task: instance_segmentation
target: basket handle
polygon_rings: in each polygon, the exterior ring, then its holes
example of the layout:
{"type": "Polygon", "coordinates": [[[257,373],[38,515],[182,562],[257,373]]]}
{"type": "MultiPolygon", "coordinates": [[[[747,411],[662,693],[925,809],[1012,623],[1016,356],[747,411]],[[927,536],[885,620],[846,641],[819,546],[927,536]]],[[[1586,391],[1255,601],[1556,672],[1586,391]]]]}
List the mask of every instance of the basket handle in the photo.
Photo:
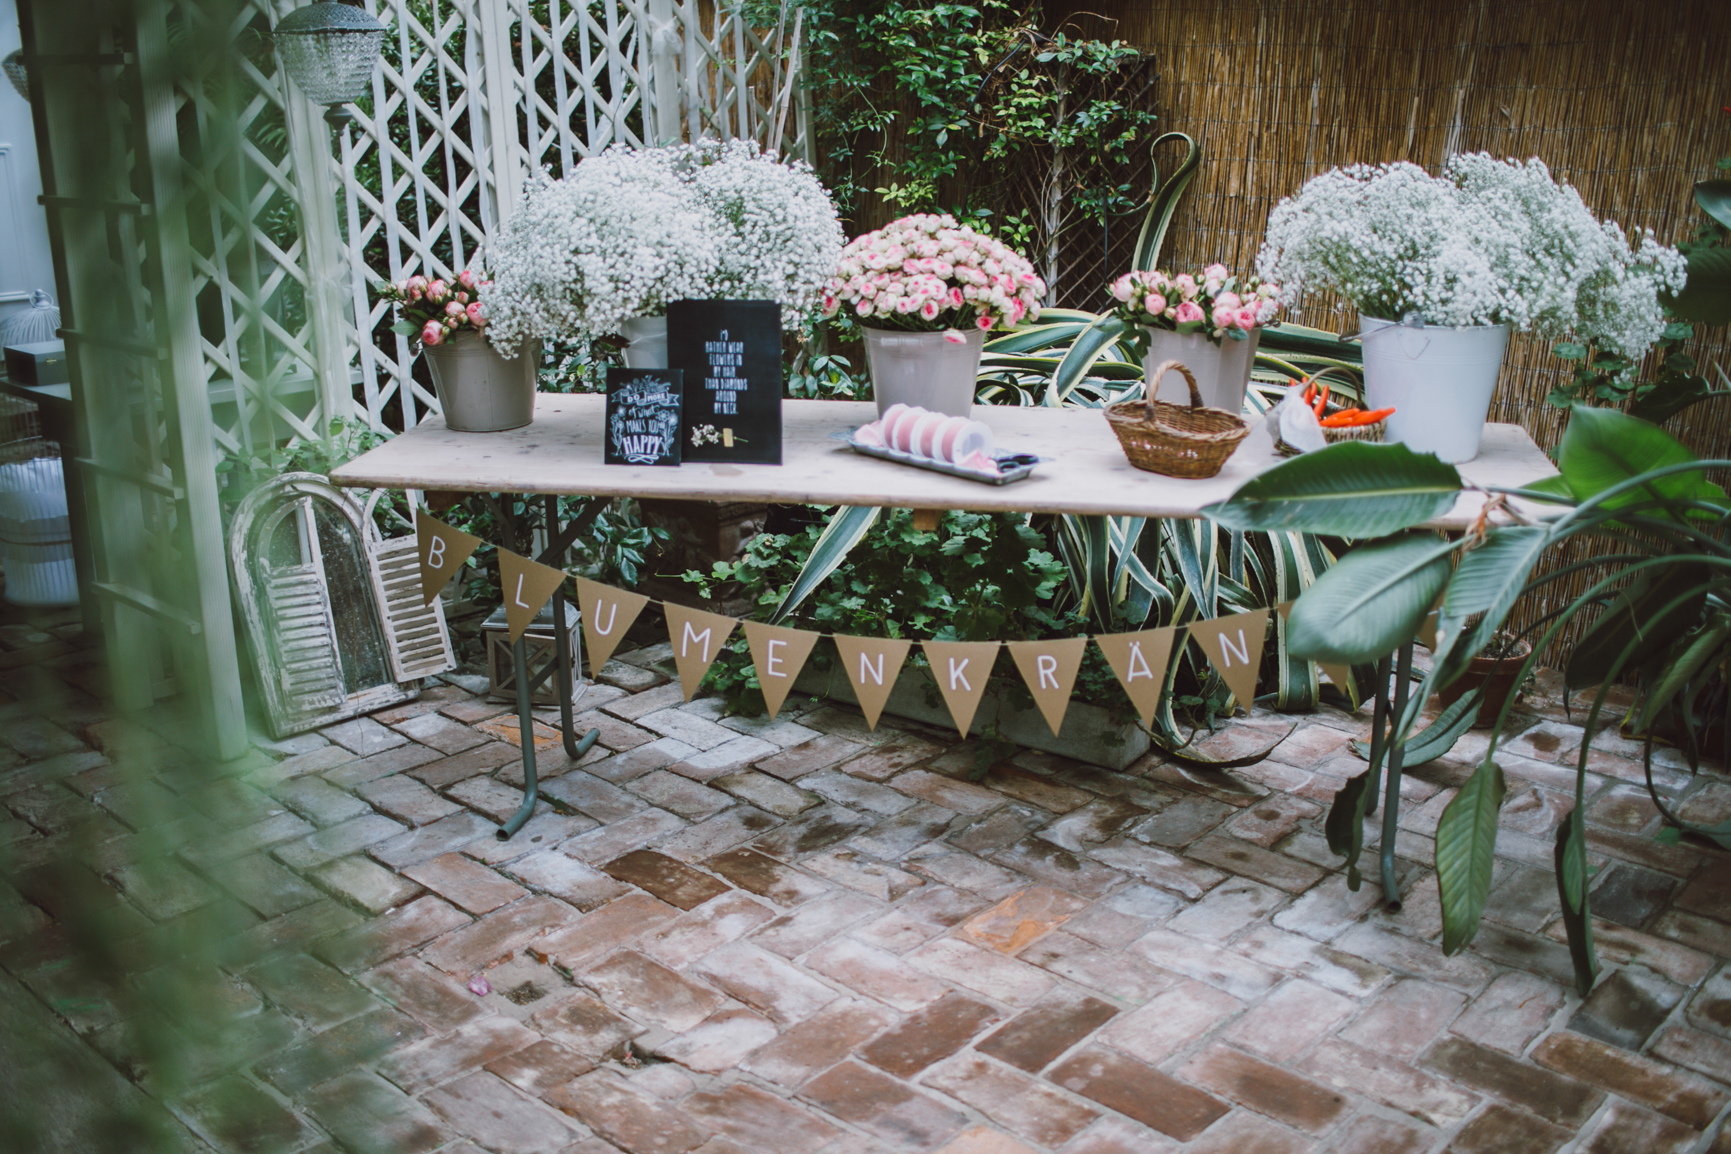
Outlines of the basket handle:
{"type": "Polygon", "coordinates": [[[1182,374],[1188,385],[1190,396],[1190,406],[1192,410],[1202,409],[1203,405],[1196,379],[1191,371],[1181,362],[1174,358],[1161,363],[1153,370],[1146,388],[1144,400],[1149,420],[1156,420],[1155,395],[1160,381],[1168,371],[1175,370],[1182,374]]]}

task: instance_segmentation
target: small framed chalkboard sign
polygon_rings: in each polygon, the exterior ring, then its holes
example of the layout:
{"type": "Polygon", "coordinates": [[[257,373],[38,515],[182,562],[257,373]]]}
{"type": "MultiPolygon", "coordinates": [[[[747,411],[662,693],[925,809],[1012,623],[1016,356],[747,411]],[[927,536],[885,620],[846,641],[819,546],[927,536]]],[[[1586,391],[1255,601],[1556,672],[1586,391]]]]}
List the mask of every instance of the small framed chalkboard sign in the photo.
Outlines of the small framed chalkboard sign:
{"type": "Polygon", "coordinates": [[[683,387],[681,370],[610,367],[607,371],[606,429],[604,463],[649,466],[678,466],[682,459],[681,416],[683,387]]]}
{"type": "Polygon", "coordinates": [[[684,373],[683,461],[781,464],[781,309],[771,301],[679,300],[668,306],[668,365],[684,373]]]}

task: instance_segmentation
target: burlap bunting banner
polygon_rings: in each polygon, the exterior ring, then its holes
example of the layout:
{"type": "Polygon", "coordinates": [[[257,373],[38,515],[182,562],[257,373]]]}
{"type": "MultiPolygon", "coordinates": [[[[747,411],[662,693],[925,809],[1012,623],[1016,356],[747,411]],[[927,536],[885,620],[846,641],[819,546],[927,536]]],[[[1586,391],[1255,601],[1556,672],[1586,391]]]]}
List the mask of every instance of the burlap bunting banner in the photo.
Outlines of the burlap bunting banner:
{"type": "Polygon", "coordinates": [[[820,636],[818,633],[747,621],[743,625],[758,679],[771,719],[775,718],[820,636]]]}
{"type": "Polygon", "coordinates": [[[480,538],[460,531],[421,511],[417,511],[415,517],[418,556],[424,606],[430,605],[482,542],[480,538]]]}
{"type": "Polygon", "coordinates": [[[1166,628],[1119,634],[1098,635],[1094,638],[1137,711],[1144,727],[1150,726],[1165,685],[1167,666],[1176,636],[1176,628],[1166,628]]]}
{"type": "Polygon", "coordinates": [[[868,638],[837,635],[833,638],[842,664],[870,729],[874,729],[895,684],[912,643],[908,640],[891,638],[868,638]]]}
{"type": "Polygon", "coordinates": [[[579,577],[576,581],[579,605],[592,676],[596,676],[611,657],[628,630],[650,600],[647,596],[619,589],[579,577]]]}
{"type": "Polygon", "coordinates": [[[686,702],[693,698],[706,672],[728,638],[739,623],[735,618],[688,608],[671,603],[663,603],[673,655],[686,702]]]}
{"type": "Polygon", "coordinates": [[[1088,639],[1084,637],[1038,641],[1007,642],[1006,645],[1054,736],[1060,731],[1088,639]]]}
{"type": "Polygon", "coordinates": [[[1189,628],[1190,637],[1199,643],[1208,659],[1225,681],[1233,696],[1242,707],[1249,709],[1254,703],[1257,678],[1268,622],[1269,610],[1259,610],[1193,623],[1189,628]]]}
{"type": "Polygon", "coordinates": [[[501,547],[498,551],[509,638],[512,643],[516,642],[567,575],[562,570],[543,565],[501,547]]]}
{"type": "Polygon", "coordinates": [[[985,690],[1000,642],[946,642],[924,641],[921,645],[930,662],[932,675],[960,734],[966,737],[985,690]]]}

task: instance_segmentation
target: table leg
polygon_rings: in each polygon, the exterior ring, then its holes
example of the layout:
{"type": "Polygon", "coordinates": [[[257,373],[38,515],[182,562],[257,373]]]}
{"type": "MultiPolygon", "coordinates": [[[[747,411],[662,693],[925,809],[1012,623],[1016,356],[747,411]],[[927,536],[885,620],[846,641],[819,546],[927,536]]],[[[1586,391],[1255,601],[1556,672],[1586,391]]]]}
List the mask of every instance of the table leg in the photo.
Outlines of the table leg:
{"type": "MultiPolygon", "coordinates": [[[[532,713],[533,694],[540,679],[532,681],[528,669],[526,638],[520,637],[512,646],[525,790],[524,800],[512,817],[495,832],[499,841],[507,840],[521,828],[532,814],[539,797],[532,713]]],[[[561,727],[564,749],[571,760],[576,761],[594,745],[599,736],[599,728],[592,728],[580,739],[576,738],[571,699],[573,692],[568,634],[565,629],[564,597],[561,589],[554,594],[553,605],[555,644],[552,677],[561,708],[561,727]]]]}
{"type": "MultiPolygon", "coordinates": [[[[1380,859],[1383,889],[1391,910],[1399,910],[1401,903],[1395,870],[1395,843],[1397,836],[1401,778],[1404,758],[1404,746],[1391,746],[1387,751],[1387,772],[1380,859]]],[[[1414,646],[1410,640],[1400,648],[1391,714],[1398,725],[1408,703],[1414,646]]],[[[1386,668],[1386,660],[1380,668],[1386,668]]]]}
{"type": "Polygon", "coordinates": [[[1380,789],[1382,764],[1386,745],[1386,734],[1389,716],[1388,701],[1388,686],[1391,673],[1391,658],[1385,657],[1378,661],[1376,666],[1373,717],[1373,731],[1370,745],[1366,811],[1367,815],[1375,813],[1378,793],[1380,789]]]}

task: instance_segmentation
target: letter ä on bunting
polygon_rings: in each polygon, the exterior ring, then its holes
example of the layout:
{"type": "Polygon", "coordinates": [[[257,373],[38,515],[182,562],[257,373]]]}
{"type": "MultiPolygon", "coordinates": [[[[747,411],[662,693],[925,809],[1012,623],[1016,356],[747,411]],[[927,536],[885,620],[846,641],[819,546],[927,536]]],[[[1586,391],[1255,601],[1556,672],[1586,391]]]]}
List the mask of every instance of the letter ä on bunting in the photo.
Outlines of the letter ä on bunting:
{"type": "Polygon", "coordinates": [[[430,605],[482,542],[480,538],[460,531],[421,511],[417,511],[414,518],[424,607],[430,605]]]}
{"type": "Polygon", "coordinates": [[[874,730],[912,644],[909,640],[889,638],[868,638],[837,635],[833,638],[842,664],[870,729],[874,730]]]}
{"type": "Polygon", "coordinates": [[[498,551],[509,638],[513,645],[566,577],[562,570],[543,565],[500,547],[498,551]]]}
{"type": "Polygon", "coordinates": [[[1117,634],[1095,635],[1095,640],[1137,711],[1145,728],[1150,726],[1165,685],[1167,669],[1176,634],[1174,626],[1159,629],[1117,634]]]}
{"type": "Polygon", "coordinates": [[[591,673],[596,676],[612,655],[649,600],[646,596],[578,577],[576,581],[578,598],[591,673]]]}
{"type": "Polygon", "coordinates": [[[1259,610],[1193,623],[1189,628],[1190,637],[1200,644],[1210,662],[1223,678],[1237,703],[1249,710],[1254,702],[1258,671],[1268,624],[1269,610],[1259,610]]]}
{"type": "Polygon", "coordinates": [[[743,625],[761,690],[764,696],[770,719],[774,719],[793,686],[820,634],[813,632],[747,621],[743,625]]]}
{"type": "Polygon", "coordinates": [[[921,645],[931,664],[931,672],[960,734],[966,737],[989,679],[1000,642],[946,642],[924,641],[921,645]]]}
{"type": "Polygon", "coordinates": [[[664,610],[674,657],[685,699],[689,701],[693,698],[707,670],[739,622],[733,618],[664,602],[664,610]]]}
{"type": "Polygon", "coordinates": [[[1087,637],[1005,643],[1054,735],[1060,731],[1080,664],[1087,645],[1087,637]]]}

